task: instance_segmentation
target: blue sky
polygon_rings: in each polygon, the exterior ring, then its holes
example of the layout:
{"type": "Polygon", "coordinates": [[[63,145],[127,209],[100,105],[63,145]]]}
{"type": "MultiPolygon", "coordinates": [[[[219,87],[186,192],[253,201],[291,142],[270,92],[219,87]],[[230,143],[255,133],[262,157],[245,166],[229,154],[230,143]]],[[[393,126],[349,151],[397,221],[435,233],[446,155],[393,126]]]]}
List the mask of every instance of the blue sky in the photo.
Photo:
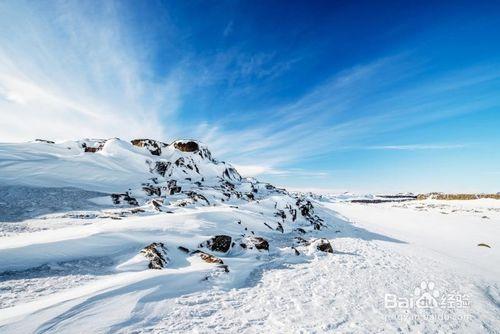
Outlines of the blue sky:
{"type": "Polygon", "coordinates": [[[167,141],[179,138],[196,138],[206,143],[216,156],[234,163],[245,174],[293,188],[391,192],[398,191],[500,191],[500,3],[478,1],[441,3],[424,2],[280,1],[62,1],[41,2],[4,1],[0,6],[0,141],[23,141],[41,137],[59,140],[86,137],[151,137],[167,141]]]}

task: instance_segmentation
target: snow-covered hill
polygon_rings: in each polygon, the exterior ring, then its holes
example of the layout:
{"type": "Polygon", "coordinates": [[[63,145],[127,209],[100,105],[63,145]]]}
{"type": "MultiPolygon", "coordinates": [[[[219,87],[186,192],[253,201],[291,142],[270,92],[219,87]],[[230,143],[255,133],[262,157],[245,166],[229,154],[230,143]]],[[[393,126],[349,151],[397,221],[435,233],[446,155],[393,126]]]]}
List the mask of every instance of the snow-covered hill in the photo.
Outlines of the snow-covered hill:
{"type": "Polygon", "coordinates": [[[97,139],[55,143],[41,140],[22,144],[0,144],[0,333],[50,333],[155,332],[159,333],[260,332],[286,333],[305,332],[496,332],[500,325],[499,239],[500,207],[494,200],[464,204],[468,211],[461,206],[445,209],[438,202],[418,201],[375,204],[347,203],[348,193],[340,197],[294,193],[242,176],[230,164],[216,160],[206,146],[190,139],[167,144],[149,138],[128,142],[117,139],[101,140],[97,139]],[[389,307],[386,302],[387,293],[402,298],[413,297],[417,287],[420,293],[431,286],[447,297],[464,296],[471,303],[457,307],[389,307]]]}

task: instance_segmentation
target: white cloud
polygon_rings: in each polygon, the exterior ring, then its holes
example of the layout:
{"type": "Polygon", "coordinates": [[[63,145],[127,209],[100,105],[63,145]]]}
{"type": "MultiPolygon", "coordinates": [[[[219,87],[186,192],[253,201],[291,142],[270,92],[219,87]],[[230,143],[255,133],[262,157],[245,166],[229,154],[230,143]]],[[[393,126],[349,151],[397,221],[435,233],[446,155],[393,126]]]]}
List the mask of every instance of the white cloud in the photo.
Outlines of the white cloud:
{"type": "Polygon", "coordinates": [[[126,28],[121,22],[119,8],[114,2],[100,3],[99,8],[91,8],[84,3],[52,2],[46,5],[39,3],[3,2],[0,6],[2,17],[0,24],[0,122],[2,126],[0,141],[23,141],[39,137],[51,139],[71,139],[85,137],[116,137],[128,138],[140,136],[164,138],[165,130],[159,119],[160,110],[164,115],[175,112],[179,104],[179,86],[174,77],[159,81],[152,80],[147,62],[140,60],[145,57],[138,53],[142,45],[131,46],[126,35],[126,28]]]}

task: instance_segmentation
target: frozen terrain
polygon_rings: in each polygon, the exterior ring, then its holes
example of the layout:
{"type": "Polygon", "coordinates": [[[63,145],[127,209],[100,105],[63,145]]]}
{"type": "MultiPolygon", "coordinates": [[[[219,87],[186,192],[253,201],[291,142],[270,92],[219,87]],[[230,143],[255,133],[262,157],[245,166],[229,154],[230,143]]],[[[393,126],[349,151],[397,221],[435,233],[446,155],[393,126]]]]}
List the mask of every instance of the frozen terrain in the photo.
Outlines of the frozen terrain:
{"type": "Polygon", "coordinates": [[[128,142],[112,139],[56,143],[0,144],[0,333],[7,333],[263,333],[333,333],[418,332],[498,333],[500,328],[500,200],[448,201],[426,200],[371,204],[347,202],[351,195],[320,197],[290,193],[253,179],[241,177],[231,165],[216,160],[206,147],[193,141],[180,141],[168,144],[150,140],[128,142]]]}

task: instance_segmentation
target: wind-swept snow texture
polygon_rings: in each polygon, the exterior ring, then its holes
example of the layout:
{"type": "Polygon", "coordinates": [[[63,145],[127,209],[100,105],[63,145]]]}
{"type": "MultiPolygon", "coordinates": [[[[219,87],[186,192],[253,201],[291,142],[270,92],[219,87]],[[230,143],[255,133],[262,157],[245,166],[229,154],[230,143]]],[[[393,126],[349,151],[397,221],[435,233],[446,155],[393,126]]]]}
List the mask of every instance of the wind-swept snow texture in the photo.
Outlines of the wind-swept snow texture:
{"type": "Polygon", "coordinates": [[[254,179],[242,178],[231,165],[216,160],[205,146],[195,141],[179,141],[169,144],[147,139],[134,140],[130,143],[117,139],[105,140],[96,139],[61,143],[37,142],[22,144],[0,144],[0,333],[375,333],[379,332],[400,333],[498,333],[500,326],[500,204],[494,200],[445,202],[431,200],[373,204],[347,203],[346,195],[321,197],[290,193],[254,179]],[[431,302],[422,306],[416,300],[431,302]]]}

